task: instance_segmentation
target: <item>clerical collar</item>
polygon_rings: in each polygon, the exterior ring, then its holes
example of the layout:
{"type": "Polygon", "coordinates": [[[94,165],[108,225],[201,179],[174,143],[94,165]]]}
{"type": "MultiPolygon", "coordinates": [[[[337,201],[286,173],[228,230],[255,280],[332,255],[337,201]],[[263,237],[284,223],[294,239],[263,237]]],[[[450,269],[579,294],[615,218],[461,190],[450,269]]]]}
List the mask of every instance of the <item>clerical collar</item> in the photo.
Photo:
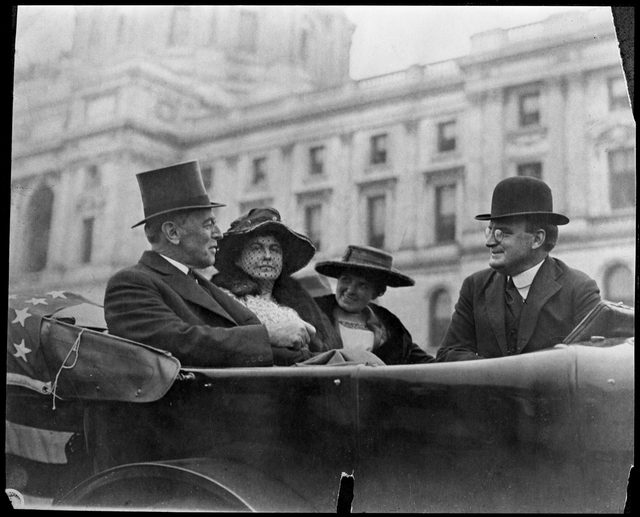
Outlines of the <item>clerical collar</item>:
{"type": "Polygon", "coordinates": [[[161,256],[165,259],[171,264],[173,265],[181,271],[186,274],[190,273],[189,272],[189,267],[181,263],[162,254],[158,254],[161,256]]]}
{"type": "Polygon", "coordinates": [[[517,275],[512,276],[514,284],[518,289],[524,289],[529,287],[532,283],[538,271],[542,265],[544,261],[544,259],[536,265],[529,269],[517,275]]]}

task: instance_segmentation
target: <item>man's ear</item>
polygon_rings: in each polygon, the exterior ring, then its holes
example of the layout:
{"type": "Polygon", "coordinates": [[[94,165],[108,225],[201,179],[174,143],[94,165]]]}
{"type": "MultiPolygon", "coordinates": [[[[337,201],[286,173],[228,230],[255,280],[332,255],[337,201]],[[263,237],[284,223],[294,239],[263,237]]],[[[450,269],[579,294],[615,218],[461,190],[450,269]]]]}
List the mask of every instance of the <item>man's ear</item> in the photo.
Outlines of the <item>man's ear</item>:
{"type": "Polygon", "coordinates": [[[180,243],[181,233],[180,229],[177,224],[173,221],[167,221],[162,224],[161,229],[167,240],[169,242],[174,245],[178,245],[180,243]]]}
{"type": "Polygon", "coordinates": [[[534,239],[532,245],[532,249],[537,249],[541,248],[544,244],[546,240],[546,232],[542,229],[538,229],[533,233],[534,239]]]}

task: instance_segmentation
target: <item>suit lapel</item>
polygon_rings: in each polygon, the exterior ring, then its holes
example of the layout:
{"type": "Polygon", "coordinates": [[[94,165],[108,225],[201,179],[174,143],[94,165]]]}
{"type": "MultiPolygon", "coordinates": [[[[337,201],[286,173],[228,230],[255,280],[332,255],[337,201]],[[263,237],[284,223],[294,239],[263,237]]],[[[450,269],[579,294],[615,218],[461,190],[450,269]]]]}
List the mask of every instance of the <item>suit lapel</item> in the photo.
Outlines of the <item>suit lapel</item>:
{"type": "Polygon", "coordinates": [[[217,300],[217,296],[209,296],[197,283],[156,253],[151,251],[147,251],[143,255],[140,262],[160,273],[165,283],[169,286],[184,299],[190,302],[201,306],[229,320],[235,324],[239,324],[221,305],[217,300]]]}
{"type": "Polygon", "coordinates": [[[527,345],[536,327],[539,314],[542,308],[545,304],[557,291],[561,289],[561,285],[556,280],[561,273],[559,269],[551,259],[547,257],[534,279],[529,291],[526,302],[523,307],[521,315],[518,336],[518,343],[525,343],[522,345],[518,345],[518,352],[521,352],[523,348],[527,345]]]}
{"type": "Polygon", "coordinates": [[[502,351],[503,355],[507,355],[508,349],[506,338],[505,323],[505,298],[504,294],[506,279],[503,275],[494,272],[485,292],[485,305],[490,323],[499,346],[502,351]]]}

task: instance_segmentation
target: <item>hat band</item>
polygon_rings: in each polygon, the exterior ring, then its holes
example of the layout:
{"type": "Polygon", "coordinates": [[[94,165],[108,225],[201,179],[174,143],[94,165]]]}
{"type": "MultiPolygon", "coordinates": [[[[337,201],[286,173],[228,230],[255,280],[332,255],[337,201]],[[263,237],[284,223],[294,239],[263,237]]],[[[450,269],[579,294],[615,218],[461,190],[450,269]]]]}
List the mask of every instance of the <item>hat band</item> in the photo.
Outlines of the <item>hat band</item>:
{"type": "Polygon", "coordinates": [[[357,264],[367,266],[374,266],[386,269],[390,269],[392,264],[392,258],[375,254],[356,248],[350,248],[342,259],[347,264],[357,264]]]}
{"type": "Polygon", "coordinates": [[[179,199],[174,199],[153,205],[145,207],[144,211],[145,217],[150,217],[158,213],[181,209],[182,208],[201,207],[205,208],[209,207],[213,204],[206,195],[197,195],[199,196],[187,197],[179,199]]]}

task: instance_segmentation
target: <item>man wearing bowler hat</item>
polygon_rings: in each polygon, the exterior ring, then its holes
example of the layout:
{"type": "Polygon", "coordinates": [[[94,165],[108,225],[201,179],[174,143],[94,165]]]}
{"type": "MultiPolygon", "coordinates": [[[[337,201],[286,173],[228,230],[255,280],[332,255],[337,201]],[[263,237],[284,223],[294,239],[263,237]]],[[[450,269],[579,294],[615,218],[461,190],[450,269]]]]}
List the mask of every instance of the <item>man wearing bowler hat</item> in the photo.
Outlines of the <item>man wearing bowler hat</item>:
{"type": "Polygon", "coordinates": [[[551,347],[561,342],[600,300],[599,290],[595,281],[582,272],[571,268],[561,261],[548,255],[556,243],[559,225],[565,225],[570,221],[566,216],[553,212],[552,191],[543,181],[529,177],[510,177],[499,182],[493,192],[491,213],[478,215],[475,219],[490,222],[485,230],[486,244],[490,251],[489,268],[475,273],[464,280],[451,322],[437,355],[437,361],[451,361],[501,357],[531,352],[551,347]]]}
{"type": "Polygon", "coordinates": [[[314,327],[301,321],[263,325],[252,312],[195,271],[214,265],[218,241],[222,236],[211,209],[225,205],[209,201],[196,160],[138,174],[137,178],[142,198],[145,218],[133,227],[144,224],[144,231],[152,250],[145,251],[137,264],[116,273],[108,282],[104,300],[105,318],[110,333],[170,352],[185,366],[216,367],[288,365],[308,358],[303,349],[315,332],[314,327]]]}

